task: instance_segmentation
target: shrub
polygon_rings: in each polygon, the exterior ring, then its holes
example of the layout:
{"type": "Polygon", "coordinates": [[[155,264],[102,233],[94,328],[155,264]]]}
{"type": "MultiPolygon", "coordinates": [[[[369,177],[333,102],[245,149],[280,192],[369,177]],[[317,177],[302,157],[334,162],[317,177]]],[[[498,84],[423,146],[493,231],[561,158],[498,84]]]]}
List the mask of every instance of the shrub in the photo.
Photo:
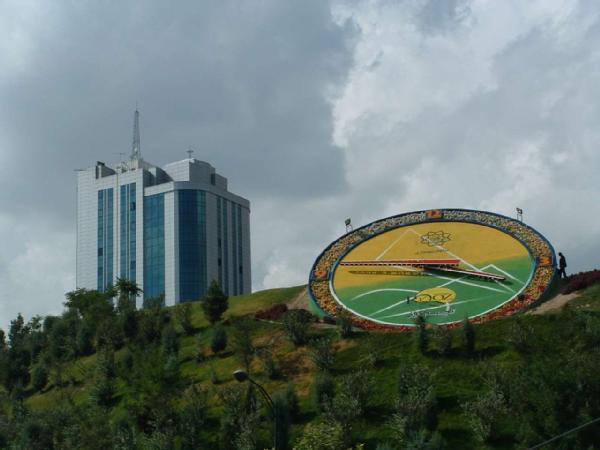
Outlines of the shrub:
{"type": "Polygon", "coordinates": [[[99,381],[94,384],[90,392],[90,397],[96,405],[103,407],[110,407],[113,402],[115,391],[115,386],[113,380],[105,377],[101,377],[99,381]]]}
{"type": "Polygon", "coordinates": [[[478,442],[483,443],[489,438],[495,435],[499,419],[509,411],[507,407],[506,400],[503,394],[495,383],[489,388],[487,392],[478,396],[475,400],[461,404],[474,436],[478,442]]]}
{"type": "Polygon", "coordinates": [[[205,317],[211,325],[221,320],[223,314],[228,308],[228,296],[224,294],[216,280],[213,280],[206,295],[202,300],[202,307],[205,317]]]}
{"type": "Polygon", "coordinates": [[[258,354],[262,363],[262,367],[265,373],[269,379],[277,379],[280,375],[280,368],[279,366],[273,357],[272,352],[268,349],[262,349],[258,354]]]}
{"type": "Polygon", "coordinates": [[[175,330],[171,324],[167,324],[163,329],[161,338],[163,351],[165,355],[177,355],[179,348],[179,344],[175,330]]]}
{"type": "Polygon", "coordinates": [[[475,330],[471,322],[465,317],[462,323],[462,341],[464,350],[467,355],[472,355],[475,350],[475,342],[476,338],[475,334],[475,330]]]}
{"type": "Polygon", "coordinates": [[[252,333],[254,325],[250,318],[245,317],[243,318],[239,318],[232,322],[232,327],[231,331],[232,337],[232,341],[231,346],[232,346],[237,358],[243,363],[246,370],[249,374],[250,365],[255,353],[255,349],[252,340],[252,333]]]}
{"type": "Polygon", "coordinates": [[[433,336],[436,346],[437,351],[440,356],[447,356],[451,353],[452,345],[452,331],[447,327],[443,326],[439,326],[435,328],[433,336]]]}
{"type": "Polygon", "coordinates": [[[298,418],[300,411],[299,404],[299,400],[293,383],[288,383],[285,393],[287,400],[290,412],[290,416],[292,420],[298,418]]]}
{"type": "Polygon", "coordinates": [[[428,342],[429,338],[428,333],[426,326],[426,320],[424,316],[420,314],[418,314],[415,320],[416,327],[414,331],[414,336],[416,345],[419,351],[423,354],[427,353],[428,342]]]}
{"type": "Polygon", "coordinates": [[[529,353],[534,346],[533,342],[534,336],[534,331],[531,325],[523,323],[518,317],[510,326],[508,333],[508,340],[516,350],[522,353],[529,353]]]}
{"type": "Polygon", "coordinates": [[[37,391],[41,391],[46,385],[48,381],[49,373],[47,366],[43,363],[39,363],[33,368],[31,380],[33,388],[37,391]]]}
{"type": "Polygon", "coordinates": [[[212,352],[216,354],[226,349],[227,343],[227,335],[225,330],[222,326],[218,326],[213,329],[213,332],[211,338],[211,342],[210,344],[212,352]]]}
{"type": "Polygon", "coordinates": [[[581,272],[571,276],[569,279],[568,283],[564,290],[564,293],[567,294],[575,291],[580,290],[592,285],[597,282],[600,282],[600,270],[594,270],[586,272],[581,272]]]}
{"type": "Polygon", "coordinates": [[[194,327],[192,323],[192,306],[190,302],[180,303],[175,309],[175,317],[179,325],[182,329],[185,335],[190,335],[194,334],[194,327]]]}
{"type": "Polygon", "coordinates": [[[291,421],[290,407],[286,393],[281,391],[275,393],[272,398],[274,414],[273,420],[276,421],[276,431],[277,435],[275,437],[276,445],[275,450],[283,450],[288,448],[289,432],[291,421]]]}
{"type": "Polygon", "coordinates": [[[324,412],[324,405],[333,398],[335,391],[335,385],[332,376],[326,372],[320,372],[316,374],[313,386],[313,401],[315,409],[320,412],[324,412]]]}
{"type": "Polygon", "coordinates": [[[283,316],[283,323],[285,331],[289,339],[297,346],[306,344],[308,340],[308,331],[310,318],[305,311],[296,309],[290,310],[283,316]]]}
{"type": "Polygon", "coordinates": [[[341,309],[338,313],[336,322],[337,322],[339,336],[344,339],[352,337],[353,333],[352,322],[348,313],[345,309],[341,309]]]}
{"type": "Polygon", "coordinates": [[[294,447],[294,450],[339,450],[343,448],[344,442],[344,433],[341,424],[324,422],[320,422],[316,423],[310,423],[305,426],[301,437],[294,447]]]}
{"type": "Polygon", "coordinates": [[[324,337],[313,341],[310,353],[310,357],[320,371],[328,371],[332,368],[335,361],[335,353],[330,337],[324,337]]]}
{"type": "Polygon", "coordinates": [[[261,320],[268,320],[273,321],[281,319],[288,310],[287,304],[280,303],[273,306],[265,310],[260,310],[255,313],[255,318],[261,320]]]}

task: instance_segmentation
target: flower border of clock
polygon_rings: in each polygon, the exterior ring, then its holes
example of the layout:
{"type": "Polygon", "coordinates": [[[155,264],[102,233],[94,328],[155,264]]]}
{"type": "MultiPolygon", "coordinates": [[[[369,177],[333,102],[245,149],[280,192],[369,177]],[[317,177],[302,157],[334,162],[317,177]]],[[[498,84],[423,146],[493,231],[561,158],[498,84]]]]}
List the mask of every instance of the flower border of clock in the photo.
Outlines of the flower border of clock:
{"type": "MultiPolygon", "coordinates": [[[[435,222],[464,222],[492,227],[512,236],[527,248],[534,261],[534,271],[529,283],[521,293],[497,308],[484,314],[470,318],[471,322],[478,323],[518,313],[537,305],[548,291],[556,275],[556,258],[554,249],[547,239],[533,228],[522,222],[503,215],[483,211],[460,209],[435,209],[404,213],[375,221],[348,233],[328,245],[315,260],[310,272],[308,287],[309,296],[316,307],[326,316],[335,317],[342,308],[330,291],[330,281],[338,262],[351,250],[363,242],[375,236],[394,229],[410,225],[435,222]]],[[[350,319],[355,326],[368,330],[397,331],[411,331],[415,326],[382,324],[351,314],[350,319]]],[[[461,322],[453,322],[443,326],[454,327],[461,322]]]]}

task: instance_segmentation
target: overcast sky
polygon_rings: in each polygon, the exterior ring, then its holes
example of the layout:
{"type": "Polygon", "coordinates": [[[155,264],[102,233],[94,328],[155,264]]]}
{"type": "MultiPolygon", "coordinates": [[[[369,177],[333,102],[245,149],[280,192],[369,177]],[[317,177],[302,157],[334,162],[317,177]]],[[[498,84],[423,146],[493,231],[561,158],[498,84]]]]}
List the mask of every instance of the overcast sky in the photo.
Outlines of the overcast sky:
{"type": "Polygon", "coordinates": [[[141,114],[142,157],[159,166],[185,157],[188,147],[229,179],[231,190],[251,200],[253,290],[306,283],[311,264],[322,248],[344,232],[344,218],[351,217],[355,227],[389,215],[425,208],[456,207],[483,209],[513,216],[516,205],[523,208],[525,221],[535,227],[568,257],[570,272],[600,267],[600,3],[589,1],[386,1],[264,0],[260,1],[94,2],[0,0],[0,327],[21,312],[27,317],[61,312],[65,292],[75,287],[75,171],[99,160],[112,164],[131,148],[132,116],[137,100],[141,114]]]}

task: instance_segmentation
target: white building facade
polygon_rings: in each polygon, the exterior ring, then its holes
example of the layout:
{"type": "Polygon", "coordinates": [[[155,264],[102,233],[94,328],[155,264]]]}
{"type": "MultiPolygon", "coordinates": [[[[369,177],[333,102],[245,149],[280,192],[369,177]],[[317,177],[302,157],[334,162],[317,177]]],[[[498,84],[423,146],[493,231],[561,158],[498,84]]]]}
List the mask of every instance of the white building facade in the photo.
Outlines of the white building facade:
{"type": "Polygon", "coordinates": [[[216,279],[226,295],[250,294],[251,288],[249,201],[228,191],[226,178],[218,174],[210,164],[191,158],[169,164],[161,168],[145,162],[139,154],[139,134],[136,152],[134,134],[134,150],[131,160],[111,168],[100,162],[90,168],[78,172],[77,189],[77,287],[104,291],[120,277],[135,281],[143,291],[137,306],[142,306],[145,300],[164,295],[166,305],[196,300],[204,296],[211,281],[216,279]]]}

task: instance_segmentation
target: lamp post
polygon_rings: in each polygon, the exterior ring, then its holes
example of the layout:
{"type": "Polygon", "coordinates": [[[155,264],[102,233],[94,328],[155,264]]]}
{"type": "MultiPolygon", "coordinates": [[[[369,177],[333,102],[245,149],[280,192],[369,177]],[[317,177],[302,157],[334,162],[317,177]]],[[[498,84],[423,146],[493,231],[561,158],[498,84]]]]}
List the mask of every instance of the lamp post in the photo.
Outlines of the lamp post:
{"type": "Polygon", "coordinates": [[[273,417],[274,427],[274,446],[275,450],[279,450],[278,442],[277,423],[278,422],[275,409],[274,404],[272,399],[264,388],[250,377],[248,373],[242,369],[238,369],[233,372],[233,376],[235,380],[241,383],[247,381],[251,383],[257,387],[264,397],[268,405],[270,410],[273,417]]]}

